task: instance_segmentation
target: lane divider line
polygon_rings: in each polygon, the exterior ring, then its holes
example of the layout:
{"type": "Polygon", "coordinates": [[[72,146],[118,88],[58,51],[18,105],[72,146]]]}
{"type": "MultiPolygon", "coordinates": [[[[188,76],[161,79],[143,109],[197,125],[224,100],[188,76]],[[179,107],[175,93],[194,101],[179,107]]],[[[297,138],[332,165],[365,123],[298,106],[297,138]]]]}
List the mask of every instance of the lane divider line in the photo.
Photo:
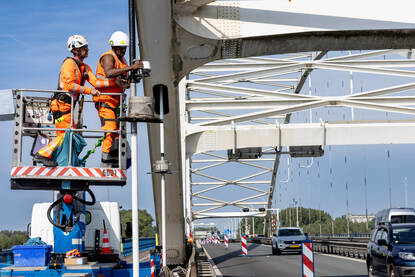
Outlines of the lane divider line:
{"type": "Polygon", "coordinates": [[[206,250],[204,246],[201,247],[203,248],[210,263],[213,269],[216,276],[217,277],[223,277],[223,275],[222,274],[213,261],[207,250],[206,250]]]}
{"type": "Polygon", "coordinates": [[[323,253],[315,253],[315,255],[319,255],[326,256],[330,257],[343,259],[357,262],[366,263],[366,258],[365,260],[354,258],[347,257],[336,255],[327,254],[323,253]]]}

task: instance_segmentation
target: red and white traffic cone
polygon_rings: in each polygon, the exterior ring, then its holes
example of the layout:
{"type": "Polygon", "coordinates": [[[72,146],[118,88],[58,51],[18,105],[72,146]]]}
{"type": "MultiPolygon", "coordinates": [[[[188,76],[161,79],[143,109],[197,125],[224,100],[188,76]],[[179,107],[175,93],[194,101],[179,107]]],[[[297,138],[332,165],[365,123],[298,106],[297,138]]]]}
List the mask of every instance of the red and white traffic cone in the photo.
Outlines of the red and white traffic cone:
{"type": "Polygon", "coordinates": [[[112,252],[110,248],[109,239],[107,231],[105,225],[105,220],[104,223],[104,228],[103,239],[103,243],[102,245],[100,254],[112,254],[112,252]]]}
{"type": "Polygon", "coordinates": [[[219,245],[220,245],[220,238],[218,235],[216,238],[216,244],[219,245]]]}
{"type": "Polygon", "coordinates": [[[313,243],[310,241],[306,242],[303,242],[302,245],[302,276],[307,277],[313,277],[315,276],[314,271],[314,260],[313,247],[313,243]]]}
{"type": "Polygon", "coordinates": [[[247,243],[246,235],[241,235],[241,244],[242,252],[242,256],[248,256],[247,243]]]}
{"type": "Polygon", "coordinates": [[[225,248],[228,248],[228,237],[226,234],[224,237],[224,242],[225,248]]]}

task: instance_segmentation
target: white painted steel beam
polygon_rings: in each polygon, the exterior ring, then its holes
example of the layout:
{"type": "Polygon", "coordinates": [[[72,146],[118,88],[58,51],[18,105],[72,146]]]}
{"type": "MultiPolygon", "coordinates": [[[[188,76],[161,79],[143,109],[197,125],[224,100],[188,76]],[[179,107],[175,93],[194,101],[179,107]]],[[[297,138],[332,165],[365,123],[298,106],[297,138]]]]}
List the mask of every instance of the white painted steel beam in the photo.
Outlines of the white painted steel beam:
{"type": "Polygon", "coordinates": [[[235,218],[246,217],[264,217],[266,216],[266,212],[258,212],[254,211],[252,212],[221,212],[209,213],[203,212],[205,213],[195,214],[193,215],[193,219],[213,218],[232,218],[237,217],[235,218]]]}
{"type": "Polygon", "coordinates": [[[290,124],[259,126],[239,126],[234,130],[230,126],[208,127],[192,134],[187,137],[186,154],[189,156],[199,153],[210,151],[218,151],[232,149],[234,145],[234,132],[236,133],[237,148],[252,147],[263,147],[267,146],[271,147],[292,146],[333,145],[388,144],[410,144],[415,143],[415,122],[393,122],[388,123],[338,123],[290,124]]]}
{"type": "MultiPolygon", "coordinates": [[[[265,205],[269,202],[263,201],[252,201],[250,202],[240,202],[241,205],[248,205],[246,206],[253,205],[265,205]]],[[[191,205],[195,207],[204,206],[217,206],[217,204],[213,203],[194,203],[191,205]]]]}
{"type": "Polygon", "coordinates": [[[278,97],[284,99],[315,99],[307,95],[294,95],[291,93],[287,93],[275,91],[264,90],[248,88],[244,87],[240,87],[225,85],[205,83],[192,81],[187,81],[187,87],[189,90],[208,91],[215,91],[253,96],[272,97],[278,97]]]}
{"type": "Polygon", "coordinates": [[[196,186],[201,185],[211,185],[228,184],[268,184],[271,182],[269,181],[240,181],[238,182],[203,182],[193,182],[190,184],[196,186]]]}
{"type": "MultiPolygon", "coordinates": [[[[221,72],[244,71],[249,70],[255,71],[265,69],[270,69],[275,68],[281,66],[294,65],[302,62],[300,61],[279,61],[277,62],[247,63],[213,63],[205,65],[196,69],[192,71],[192,73],[205,72],[221,72]]],[[[346,60],[344,59],[328,59],[323,62],[329,64],[335,64],[347,66],[355,66],[388,67],[414,67],[415,65],[414,60],[351,60],[350,58],[346,60]]],[[[295,79],[276,79],[272,81],[295,81],[295,79]]]]}
{"type": "Polygon", "coordinates": [[[248,121],[255,120],[266,117],[275,116],[291,113],[308,109],[311,109],[325,106],[331,103],[327,100],[317,100],[319,101],[314,101],[310,103],[301,104],[295,105],[288,107],[277,108],[256,112],[248,113],[248,114],[232,116],[228,118],[216,120],[211,121],[198,124],[198,126],[217,126],[229,124],[232,122],[238,123],[239,122],[244,122],[248,121]]]}
{"type": "MultiPolygon", "coordinates": [[[[136,14],[139,38],[140,58],[151,62],[151,76],[143,79],[144,95],[153,97],[153,86],[160,84],[164,85],[168,88],[170,113],[164,116],[164,129],[166,136],[166,158],[171,164],[172,174],[166,175],[166,206],[167,216],[166,220],[167,230],[167,264],[185,264],[185,229],[184,222],[182,174],[181,150],[181,143],[180,124],[178,99],[176,99],[178,89],[176,85],[181,80],[175,76],[172,58],[174,54],[171,44],[175,37],[173,30],[174,22],[172,15],[172,2],[161,0],[135,0],[136,6],[136,14]]],[[[151,165],[160,157],[159,125],[155,124],[147,124],[151,165]]],[[[152,174],[156,221],[158,229],[158,234],[161,234],[161,196],[160,178],[159,174],[152,174]]]]}
{"type": "Polygon", "coordinates": [[[415,20],[410,9],[405,9],[401,7],[411,7],[413,3],[409,0],[400,0],[398,4],[394,5],[385,0],[367,0],[363,2],[358,0],[338,1],[315,0],[279,1],[266,0],[264,1],[218,1],[202,7],[195,13],[190,16],[177,15],[176,19],[181,26],[190,32],[211,39],[239,38],[256,36],[279,35],[308,32],[325,31],[340,31],[399,29],[415,28],[415,20]]]}

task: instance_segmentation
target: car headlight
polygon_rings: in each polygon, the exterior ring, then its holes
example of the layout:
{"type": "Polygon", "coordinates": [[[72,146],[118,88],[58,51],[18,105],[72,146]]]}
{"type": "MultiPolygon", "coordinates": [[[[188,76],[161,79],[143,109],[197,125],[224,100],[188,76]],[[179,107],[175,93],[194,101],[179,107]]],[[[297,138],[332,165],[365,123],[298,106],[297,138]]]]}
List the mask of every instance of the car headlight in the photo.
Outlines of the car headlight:
{"type": "Polygon", "coordinates": [[[282,240],[278,240],[277,243],[279,244],[283,244],[285,242],[282,240]]]}
{"type": "Polygon", "coordinates": [[[398,255],[401,259],[406,260],[415,260],[415,255],[413,253],[407,252],[399,252],[398,255]]]}

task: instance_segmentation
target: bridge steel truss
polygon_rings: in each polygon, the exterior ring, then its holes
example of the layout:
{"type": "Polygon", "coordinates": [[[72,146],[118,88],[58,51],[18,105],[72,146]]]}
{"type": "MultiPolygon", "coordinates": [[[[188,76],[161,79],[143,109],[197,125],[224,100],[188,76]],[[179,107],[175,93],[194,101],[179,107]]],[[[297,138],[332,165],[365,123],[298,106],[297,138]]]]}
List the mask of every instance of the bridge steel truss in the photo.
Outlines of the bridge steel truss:
{"type": "MultiPolygon", "coordinates": [[[[280,95],[263,92],[263,88],[252,91],[247,87],[239,87],[237,91],[223,80],[229,80],[231,76],[208,76],[198,79],[198,85],[204,85],[203,90],[220,92],[231,95],[262,96],[263,103],[255,102],[256,98],[238,102],[252,107],[242,113],[229,112],[229,117],[220,116],[197,123],[192,122],[184,134],[182,130],[184,112],[179,95],[196,85],[181,80],[203,64],[206,72],[209,65],[214,72],[218,72],[209,61],[302,52],[355,50],[406,49],[415,48],[415,22],[411,9],[401,9],[412,5],[412,0],[402,0],[399,5],[389,1],[368,0],[363,2],[358,0],[338,1],[312,0],[282,1],[269,0],[239,1],[190,0],[135,0],[141,59],[151,61],[152,75],[143,81],[145,96],[153,96],[155,87],[163,85],[168,89],[170,113],[164,117],[166,138],[166,158],[172,163],[172,174],[166,177],[167,237],[166,243],[168,264],[183,264],[185,259],[184,214],[183,198],[186,194],[183,183],[186,176],[181,156],[190,158],[192,154],[231,149],[233,144],[230,122],[234,121],[238,147],[256,145],[242,138],[248,130],[269,136],[268,141],[261,135],[261,144],[276,146],[293,143],[301,145],[320,142],[324,132],[335,133],[326,138],[332,143],[338,129],[331,124],[315,124],[301,130],[281,121],[276,129],[275,118],[307,108],[320,107],[330,104],[379,107],[385,110],[390,103],[394,109],[410,111],[389,99],[365,100],[363,96],[358,99],[334,99],[317,101],[317,97],[295,97],[281,86],[277,91],[280,95]],[[247,121],[263,121],[262,117],[272,117],[275,126],[268,124],[245,126],[247,121]],[[311,142],[299,138],[292,142],[287,142],[292,131],[302,136],[311,135],[315,141],[311,142]],[[248,110],[259,105],[268,105],[267,109],[248,110]],[[187,145],[185,150],[180,140],[185,137],[187,145]],[[281,135],[276,135],[275,129],[281,130],[281,135]],[[207,88],[216,84],[223,87],[207,88]],[[292,96],[283,98],[284,92],[292,96]]],[[[257,83],[279,70],[280,75],[286,72],[325,67],[349,70],[353,67],[381,70],[380,66],[323,61],[289,60],[276,66],[283,61],[257,61],[253,65],[235,65],[240,67],[251,66],[251,70],[236,73],[232,78],[243,79],[246,74],[257,83]]],[[[149,134],[150,158],[153,164],[159,157],[159,127],[149,125],[148,130],[149,134]]],[[[160,178],[153,174],[153,186],[157,227],[161,226],[161,200],[160,178]]],[[[365,135],[365,126],[353,125],[358,133],[360,127],[365,135]]],[[[393,70],[384,69],[383,73],[393,74],[393,70]]],[[[225,100],[221,107],[231,106],[225,100]]],[[[391,142],[393,138],[385,138],[384,142],[391,142]]],[[[357,139],[355,143],[365,143],[357,139]]],[[[406,72],[394,72],[401,75],[406,72]]],[[[273,168],[272,161],[268,168],[273,168]]]]}
{"type": "MultiPolygon", "coordinates": [[[[186,221],[189,223],[197,219],[231,217],[254,216],[267,218],[264,230],[268,231],[270,214],[281,152],[285,147],[296,146],[315,146],[338,145],[406,143],[414,143],[415,127],[415,120],[372,120],[362,121],[354,120],[330,122],[321,118],[316,123],[306,122],[290,123],[291,114],[328,107],[348,108],[411,115],[415,115],[415,83],[409,80],[415,76],[415,62],[412,58],[412,50],[398,50],[369,51],[354,53],[345,52],[329,59],[325,52],[266,57],[257,57],[225,60],[204,65],[192,71],[191,75],[179,84],[181,117],[183,184],[184,182],[186,221]],[[381,76],[405,77],[402,84],[367,90],[352,94],[327,96],[311,94],[311,78],[310,74],[312,70],[326,70],[356,74],[360,73],[381,76]],[[227,152],[246,147],[261,147],[264,155],[260,158],[234,160],[228,158],[227,152]],[[222,177],[230,171],[240,174],[232,178],[222,177]],[[255,169],[255,171],[242,169],[241,165],[255,169]],[[260,207],[268,208],[266,212],[259,212],[260,207]],[[242,212],[241,208],[249,208],[251,212],[242,212]],[[240,196],[242,189],[249,192],[240,196]],[[308,79],[308,88],[302,88],[308,79]],[[220,191],[227,187],[226,194],[220,191]]],[[[186,230],[191,231],[191,223],[186,230]]]]}

